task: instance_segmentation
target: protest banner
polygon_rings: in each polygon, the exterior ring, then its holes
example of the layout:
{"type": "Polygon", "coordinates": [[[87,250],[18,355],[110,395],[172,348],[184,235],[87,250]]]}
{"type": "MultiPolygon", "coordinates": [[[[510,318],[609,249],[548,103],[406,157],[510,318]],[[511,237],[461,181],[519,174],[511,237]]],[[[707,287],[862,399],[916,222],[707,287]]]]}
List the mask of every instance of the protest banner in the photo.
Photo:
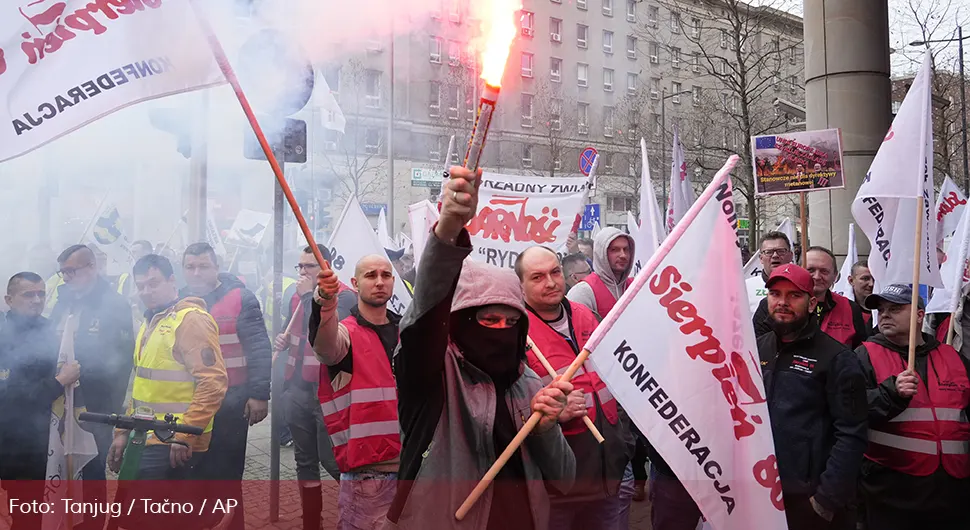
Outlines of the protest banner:
{"type": "Polygon", "coordinates": [[[130,252],[131,242],[121,226],[121,218],[117,207],[113,202],[104,201],[101,205],[90,230],[86,232],[86,242],[96,247],[106,254],[108,258],[114,262],[128,267],[131,257],[130,252]]]}
{"type": "Polygon", "coordinates": [[[756,136],[751,139],[753,172],[755,179],[755,191],[757,195],[762,195],[843,188],[845,184],[843,173],[841,135],[839,128],[813,131],[795,132],[774,135],[756,136]]]}
{"type": "Polygon", "coordinates": [[[484,172],[479,190],[478,212],[467,226],[474,249],[472,259],[511,269],[519,253],[533,245],[545,245],[561,254],[566,254],[565,244],[568,234],[578,225],[583,209],[588,188],[589,177],[562,177],[551,178],[501,174],[484,172]]]}
{"type": "Polygon", "coordinates": [[[937,229],[936,238],[938,246],[942,246],[943,241],[948,237],[953,235],[962,216],[962,212],[966,207],[967,200],[963,193],[951,178],[947,176],[944,181],[936,204],[937,220],[937,229]]]}
{"type": "Polygon", "coordinates": [[[636,275],[654,252],[662,243],[667,233],[665,229],[654,188],[653,188],[649,165],[649,159],[645,140],[641,138],[640,146],[641,152],[641,175],[639,205],[640,219],[635,223],[638,227],[635,233],[631,227],[630,234],[634,239],[636,251],[634,257],[634,265],[631,277],[636,275]]]}
{"type": "Polygon", "coordinates": [[[86,0],[18,0],[0,3],[0,120],[7,125],[0,128],[0,162],[19,156],[115,111],[138,102],[226,83],[186,0],[172,0],[148,2],[90,2],[86,0]]]}
{"type": "Polygon", "coordinates": [[[243,209],[239,211],[225,239],[225,244],[252,249],[258,248],[267,231],[272,218],[272,214],[243,209]]]}

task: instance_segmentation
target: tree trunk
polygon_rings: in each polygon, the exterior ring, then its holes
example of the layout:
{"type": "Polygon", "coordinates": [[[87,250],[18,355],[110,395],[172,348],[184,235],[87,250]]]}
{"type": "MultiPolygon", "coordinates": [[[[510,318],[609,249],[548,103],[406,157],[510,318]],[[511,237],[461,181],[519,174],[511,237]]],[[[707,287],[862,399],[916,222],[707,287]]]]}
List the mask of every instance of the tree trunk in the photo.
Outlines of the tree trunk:
{"type": "Polygon", "coordinates": [[[748,194],[747,198],[749,221],[749,232],[748,245],[749,251],[754,252],[758,249],[758,239],[759,237],[757,228],[759,224],[758,219],[759,221],[756,205],[756,197],[753,192],[748,194]]]}

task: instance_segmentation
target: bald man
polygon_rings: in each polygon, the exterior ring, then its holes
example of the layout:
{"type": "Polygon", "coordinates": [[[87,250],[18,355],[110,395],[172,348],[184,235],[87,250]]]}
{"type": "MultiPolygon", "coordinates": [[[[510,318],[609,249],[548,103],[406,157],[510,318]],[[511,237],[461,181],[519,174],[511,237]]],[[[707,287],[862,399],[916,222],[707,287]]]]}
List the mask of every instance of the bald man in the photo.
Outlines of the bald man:
{"type": "Polygon", "coordinates": [[[338,323],[336,313],[339,282],[333,270],[326,266],[318,273],[311,324],[310,341],[322,366],[319,393],[320,402],[340,473],[340,490],[338,500],[338,529],[379,528],[395,495],[401,443],[395,380],[392,369],[392,354],[397,345],[400,317],[387,309],[387,303],[393,294],[394,268],[385,255],[367,255],[357,263],[351,285],[358,290],[358,302],[349,316],[338,323]]]}

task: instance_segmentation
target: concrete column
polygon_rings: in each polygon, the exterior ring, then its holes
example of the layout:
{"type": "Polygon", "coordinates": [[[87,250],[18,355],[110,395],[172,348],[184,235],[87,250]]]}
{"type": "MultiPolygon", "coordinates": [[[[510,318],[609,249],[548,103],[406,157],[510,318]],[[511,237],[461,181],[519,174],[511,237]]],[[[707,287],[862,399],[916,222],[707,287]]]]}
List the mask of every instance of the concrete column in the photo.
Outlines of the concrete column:
{"type": "MultiPolygon", "coordinates": [[[[890,125],[891,107],[888,13],[887,2],[850,0],[804,0],[804,44],[806,88],[806,118],[808,130],[841,128],[846,189],[842,190],[809,193],[809,244],[826,246],[841,256],[846,253],[848,224],[854,222],[849,208],[890,125]]],[[[868,254],[868,239],[858,230],[857,239],[860,254],[868,254]]]]}

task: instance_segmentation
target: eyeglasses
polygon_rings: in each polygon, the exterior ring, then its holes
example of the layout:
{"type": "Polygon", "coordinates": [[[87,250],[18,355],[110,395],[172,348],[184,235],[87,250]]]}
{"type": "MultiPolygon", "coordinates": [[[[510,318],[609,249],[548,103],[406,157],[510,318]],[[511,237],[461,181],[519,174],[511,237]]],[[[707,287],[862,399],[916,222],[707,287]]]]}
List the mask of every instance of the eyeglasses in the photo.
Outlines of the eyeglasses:
{"type": "Polygon", "coordinates": [[[760,254],[765,257],[770,257],[773,255],[777,255],[781,257],[788,255],[791,251],[789,249],[781,248],[775,249],[765,249],[760,251],[760,254]]]}
{"type": "Polygon", "coordinates": [[[85,269],[93,266],[93,263],[89,263],[76,268],[65,268],[58,271],[57,272],[60,277],[66,280],[72,279],[78,272],[85,269]]]}
{"type": "Polygon", "coordinates": [[[300,272],[304,270],[313,270],[319,268],[319,264],[313,263],[311,264],[299,264],[294,267],[294,269],[298,272],[300,272]]]}

